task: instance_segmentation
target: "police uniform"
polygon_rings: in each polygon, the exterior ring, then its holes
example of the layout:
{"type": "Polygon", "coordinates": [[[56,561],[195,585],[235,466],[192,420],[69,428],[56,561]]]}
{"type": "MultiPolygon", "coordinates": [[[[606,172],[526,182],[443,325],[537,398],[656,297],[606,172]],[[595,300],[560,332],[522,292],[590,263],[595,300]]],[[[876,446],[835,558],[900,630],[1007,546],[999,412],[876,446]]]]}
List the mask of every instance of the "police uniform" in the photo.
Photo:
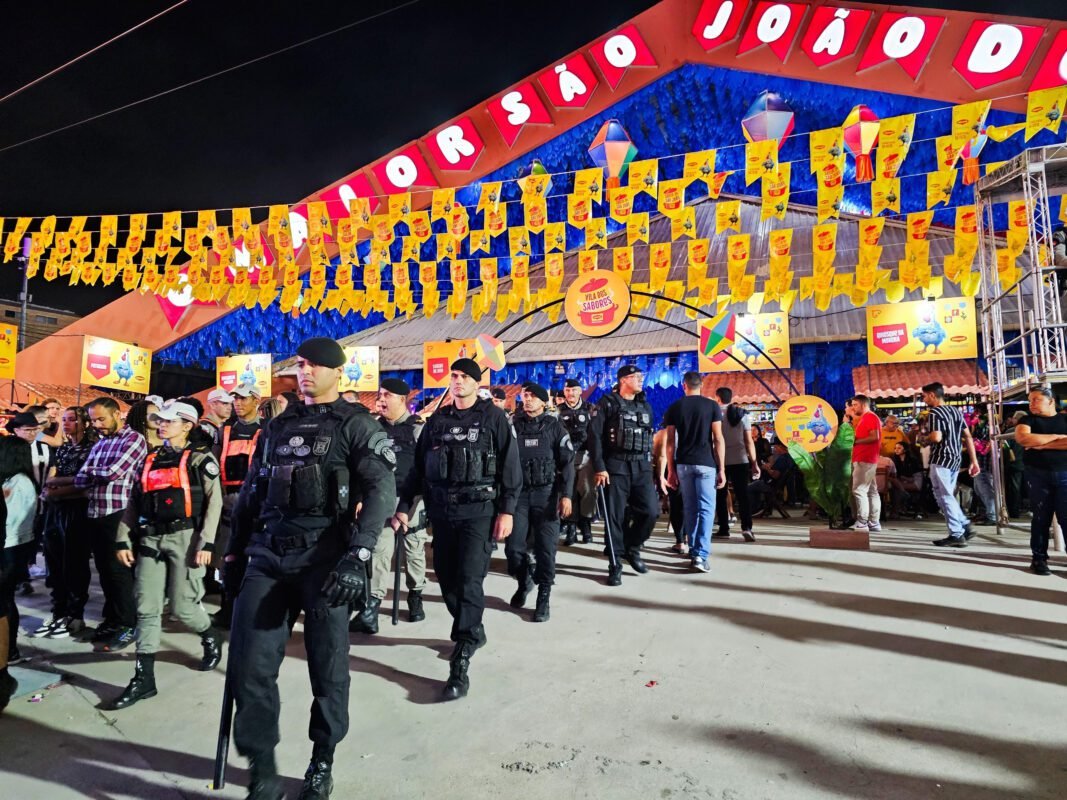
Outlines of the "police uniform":
{"type": "Polygon", "coordinates": [[[617,559],[625,556],[639,573],[647,570],[640,558],[640,548],[652,533],[658,514],[658,505],[651,468],[654,412],[641,391],[631,400],[625,399],[615,390],[600,397],[590,425],[589,454],[594,472],[609,472],[610,482],[605,488],[610,533],[616,561],[609,573],[609,583],[616,584],[621,581],[621,568],[617,559]]]}
{"type": "Polygon", "coordinates": [[[506,541],[505,548],[509,574],[518,581],[518,588],[511,600],[512,607],[521,608],[534,582],[539,588],[534,621],[547,621],[550,590],[555,578],[555,561],[560,522],[558,515],[559,499],[572,495],[574,479],[574,453],[569,435],[558,418],[544,412],[533,418],[521,410],[515,417],[514,424],[523,479],[523,487],[518,499],[512,532],[506,541]],[[535,562],[531,569],[527,559],[531,539],[535,562]]]}
{"type": "MultiPolygon", "coordinates": [[[[309,405],[290,404],[260,435],[242,493],[254,495],[241,505],[256,520],[247,549],[248,565],[235,603],[227,681],[236,709],[232,734],[238,751],[252,760],[250,796],[281,796],[272,752],[279,741],[279,700],[277,678],[289,633],[290,602],[298,602],[304,613],[304,643],[313,693],[308,734],[315,746],[304,784],[320,787],[313,796],[327,796],[334,748],[347,734],[349,715],[348,615],[354,593],[366,592],[366,565],[395,501],[394,456],[385,433],[365,408],[340,400],[309,405]],[[363,505],[355,517],[356,499],[363,505]]],[[[340,367],[345,362],[343,350],[333,340],[316,338],[305,341],[296,352],[322,367],[340,367]]],[[[243,541],[235,535],[229,551],[240,556],[243,541]]]]}
{"type": "Polygon", "coordinates": [[[592,406],[580,397],[578,403],[573,407],[565,402],[557,407],[559,418],[568,432],[575,452],[574,459],[575,481],[572,496],[573,509],[571,517],[567,521],[566,544],[573,544],[575,540],[575,523],[579,527],[582,535],[582,541],[587,543],[592,541],[591,522],[595,514],[596,504],[596,492],[593,466],[589,456],[587,438],[593,410],[592,406]]]}
{"type": "MultiPolygon", "coordinates": [[[[433,566],[446,606],[453,618],[451,638],[456,644],[451,661],[450,683],[461,671],[464,684],[471,655],[486,642],[482,620],[484,609],[483,583],[489,569],[494,521],[497,514],[514,514],[522,480],[514,431],[506,414],[489,400],[479,399],[470,407],[462,410],[451,404],[433,413],[417,442],[414,466],[400,491],[398,512],[410,513],[416,496],[423,495],[433,533],[433,566]]],[[[469,362],[467,368],[477,381],[480,371],[471,359],[461,359],[454,363],[469,362]]]]}
{"type": "Polygon", "coordinates": [[[166,443],[149,453],[116,533],[116,549],[134,550],[136,560],[134,590],[137,616],[135,676],[122,694],[108,705],[113,709],[122,709],[157,693],[154,678],[154,659],[160,645],[162,613],[165,599],[170,601],[170,614],[188,628],[201,635],[204,653],[198,669],[213,670],[221,659],[221,637],[202,604],[205,567],[194,564],[198,550],[212,551],[222,503],[218,463],[209,451],[188,447],[177,450],[166,443]],[[132,532],[139,534],[135,545],[131,545],[132,532]]]}

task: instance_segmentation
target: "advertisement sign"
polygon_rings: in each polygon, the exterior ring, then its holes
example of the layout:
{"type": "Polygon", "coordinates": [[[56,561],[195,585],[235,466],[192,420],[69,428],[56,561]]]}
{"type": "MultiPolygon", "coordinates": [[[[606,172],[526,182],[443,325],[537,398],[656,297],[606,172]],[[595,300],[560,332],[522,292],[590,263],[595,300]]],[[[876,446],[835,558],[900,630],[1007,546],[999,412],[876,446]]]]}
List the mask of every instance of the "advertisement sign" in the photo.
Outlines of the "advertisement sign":
{"type": "Polygon", "coordinates": [[[243,354],[216,358],[216,385],[222,388],[228,392],[233,390],[238,384],[246,383],[255,384],[261,397],[271,397],[271,353],[263,354],[243,354]]]}
{"type": "Polygon", "coordinates": [[[380,353],[379,346],[374,345],[343,347],[346,359],[343,369],[343,374],[339,384],[339,392],[354,391],[358,392],[369,391],[375,392],[379,389],[380,367],[380,353]]]}
{"type": "Polygon", "coordinates": [[[18,336],[18,327],[14,325],[1,325],[0,330],[0,379],[15,379],[15,366],[18,336]]]}
{"type": "Polygon", "coordinates": [[[976,358],[978,342],[974,299],[969,297],[920,301],[867,307],[867,326],[868,358],[870,364],[901,363],[912,363],[942,360],[976,358]]]}
{"type": "Polygon", "coordinates": [[[828,447],[836,435],[839,422],[836,412],[828,402],[819,397],[808,395],[799,395],[784,400],[775,417],[775,432],[778,439],[786,443],[794,442],[810,453],[816,453],[828,447]]]}
{"type": "MultiPolygon", "coordinates": [[[[710,357],[704,356],[698,347],[698,371],[703,372],[724,372],[749,370],[764,370],[778,368],[787,369],[791,367],[788,315],[781,312],[771,313],[735,315],[734,344],[710,357]]],[[[711,325],[712,320],[700,320],[698,324],[698,337],[702,328],[711,325]]]]}
{"type": "MultiPolygon", "coordinates": [[[[450,368],[452,363],[459,358],[477,359],[477,347],[475,339],[456,339],[448,341],[432,341],[424,342],[424,372],[423,383],[424,389],[447,389],[450,381],[450,368]]],[[[490,383],[490,370],[483,370],[482,379],[480,385],[489,387],[490,383]]]]}
{"type": "Polygon", "coordinates": [[[617,273],[604,270],[594,269],[577,277],[571,284],[565,297],[564,308],[567,320],[577,332],[590,337],[600,337],[611,334],[621,326],[629,314],[631,299],[629,288],[624,279],[617,273]]]}
{"type": "Polygon", "coordinates": [[[84,336],[80,383],[144,394],[148,393],[151,368],[152,351],[132,344],[91,336],[84,336]]]}

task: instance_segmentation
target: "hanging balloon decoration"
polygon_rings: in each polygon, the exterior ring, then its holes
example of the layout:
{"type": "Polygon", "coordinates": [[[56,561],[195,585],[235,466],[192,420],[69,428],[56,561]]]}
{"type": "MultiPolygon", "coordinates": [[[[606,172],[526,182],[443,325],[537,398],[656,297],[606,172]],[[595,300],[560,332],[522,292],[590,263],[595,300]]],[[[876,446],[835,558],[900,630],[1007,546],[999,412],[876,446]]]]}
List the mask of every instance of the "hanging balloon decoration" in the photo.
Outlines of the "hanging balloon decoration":
{"type": "Polygon", "coordinates": [[[980,154],[988,142],[989,138],[986,128],[983,126],[976,135],[965,144],[960,152],[960,156],[963,160],[964,165],[963,172],[963,185],[973,185],[980,178],[979,158],[980,154]]]}
{"type": "Polygon", "coordinates": [[[873,179],[873,167],[870,154],[877,145],[880,125],[879,117],[866,105],[860,104],[852,109],[843,123],[845,147],[855,160],[855,171],[857,183],[867,182],[873,179]]]}
{"type": "Polygon", "coordinates": [[[777,139],[779,151],[784,141],[793,131],[795,122],[795,113],[781,96],[774,92],[763,91],[751,105],[743,117],[741,125],[746,140],[751,142],[777,139]]]}
{"type": "Polygon", "coordinates": [[[620,179],[638,152],[623,125],[616,119],[610,119],[604,123],[594,138],[588,151],[594,163],[606,171],[608,188],[616,188],[620,186],[620,179]]]}

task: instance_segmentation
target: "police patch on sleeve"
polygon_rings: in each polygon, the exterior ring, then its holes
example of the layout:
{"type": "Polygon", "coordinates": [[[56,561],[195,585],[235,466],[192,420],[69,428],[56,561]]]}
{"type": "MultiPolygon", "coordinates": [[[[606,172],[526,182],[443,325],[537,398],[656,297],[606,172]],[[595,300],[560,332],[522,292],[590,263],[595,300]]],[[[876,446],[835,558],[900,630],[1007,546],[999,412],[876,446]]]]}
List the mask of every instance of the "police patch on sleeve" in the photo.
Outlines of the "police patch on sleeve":
{"type": "Polygon", "coordinates": [[[378,432],[373,434],[368,442],[367,448],[376,455],[380,456],[391,465],[395,467],[396,463],[396,455],[391,445],[391,441],[385,432],[378,432]]]}
{"type": "Polygon", "coordinates": [[[206,460],[203,466],[204,473],[213,478],[219,476],[220,472],[219,465],[213,460],[206,460]]]}
{"type": "Polygon", "coordinates": [[[571,440],[569,434],[564,434],[560,441],[560,448],[574,451],[571,440]]]}

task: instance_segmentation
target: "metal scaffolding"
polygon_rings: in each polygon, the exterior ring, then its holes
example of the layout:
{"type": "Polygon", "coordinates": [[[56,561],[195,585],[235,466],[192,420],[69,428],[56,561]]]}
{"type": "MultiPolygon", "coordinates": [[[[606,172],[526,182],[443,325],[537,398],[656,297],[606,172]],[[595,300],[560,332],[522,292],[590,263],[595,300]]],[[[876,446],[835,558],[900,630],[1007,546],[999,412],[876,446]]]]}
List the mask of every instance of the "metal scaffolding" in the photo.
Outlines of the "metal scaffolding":
{"type": "MultiPolygon", "coordinates": [[[[1051,236],[1055,222],[1050,212],[1049,197],[1067,194],[1067,144],[1028,149],[978,181],[975,188],[978,222],[979,246],[978,255],[982,279],[982,333],[990,387],[988,405],[993,473],[999,533],[1005,528],[1029,529],[1009,521],[1004,502],[1005,492],[1000,443],[1011,436],[1001,430],[1006,401],[1025,397],[1033,386],[1067,383],[1067,333],[1058,278],[1053,261],[1051,236]],[[1019,279],[1001,281],[1001,271],[1013,261],[997,255],[1007,248],[1006,236],[995,233],[994,206],[1023,200],[1028,223],[1026,243],[1016,263],[1022,269],[1019,279]]],[[[1056,529],[1056,547],[1064,550],[1062,535],[1056,529]]]]}

